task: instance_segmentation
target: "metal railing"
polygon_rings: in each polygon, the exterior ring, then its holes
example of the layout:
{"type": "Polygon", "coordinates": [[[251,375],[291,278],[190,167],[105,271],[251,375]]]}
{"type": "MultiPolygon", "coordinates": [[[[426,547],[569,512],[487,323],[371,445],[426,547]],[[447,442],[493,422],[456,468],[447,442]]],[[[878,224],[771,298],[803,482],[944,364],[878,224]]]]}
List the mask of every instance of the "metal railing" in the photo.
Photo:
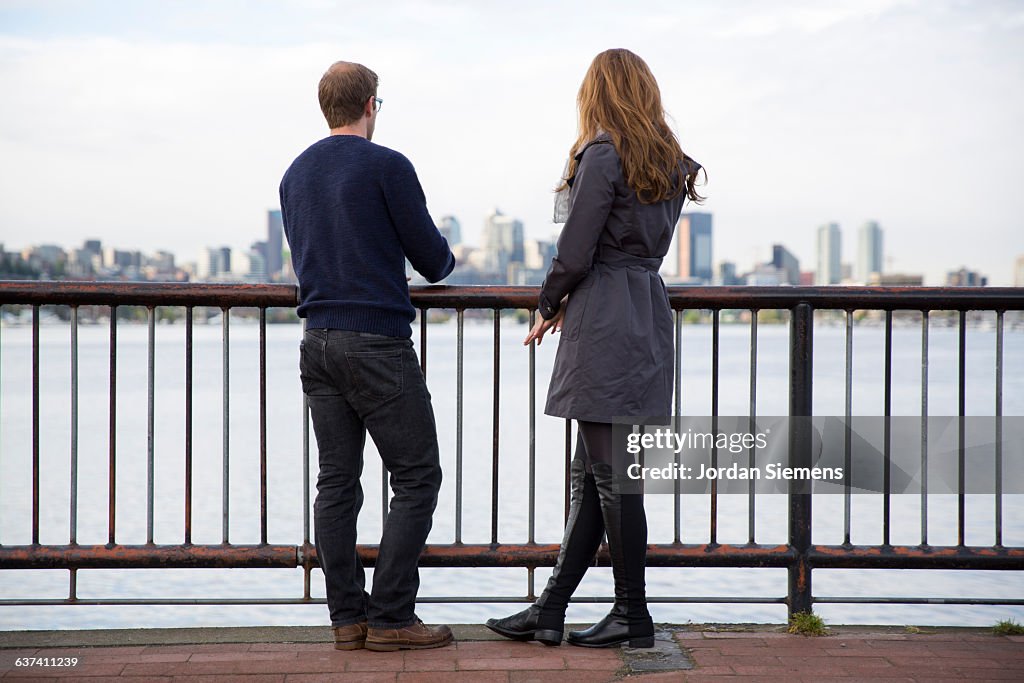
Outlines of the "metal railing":
{"type": "MultiPolygon", "coordinates": [[[[69,569],[69,590],[66,598],[6,598],[0,605],[107,604],[301,604],[323,602],[310,594],[310,571],[317,565],[316,550],[310,540],[309,419],[306,407],[303,431],[303,537],[300,545],[276,545],[267,543],[267,432],[266,329],[268,308],[294,308],[297,288],[286,285],[246,285],[50,282],[0,282],[0,305],[31,306],[32,344],[32,544],[0,546],[0,569],[69,569]],[[68,544],[52,545],[39,543],[40,419],[39,327],[41,306],[69,306],[71,357],[70,531],[68,544]],[[78,495],[78,330],[80,306],[109,307],[109,423],[107,544],[86,546],[76,541],[78,495]],[[121,545],[116,541],[117,393],[117,309],[130,306],[146,307],[148,328],[146,544],[121,545]],[[185,308],[184,544],[154,544],[154,362],[156,310],[165,307],[185,308]],[[243,545],[229,543],[230,390],[229,310],[240,307],[257,308],[259,324],[260,543],[243,545]],[[222,543],[192,544],[193,323],[195,310],[208,307],[222,310],[222,543]],[[292,598],[78,598],[75,571],[85,568],[154,568],[303,568],[303,595],[292,598]]],[[[453,544],[428,544],[420,560],[423,567],[521,567],[529,570],[526,596],[457,596],[424,598],[434,602],[512,602],[534,599],[534,568],[554,565],[559,546],[535,542],[536,361],[533,344],[529,350],[529,485],[527,543],[501,543],[498,535],[501,379],[501,311],[509,309],[527,310],[532,324],[536,317],[537,287],[432,286],[411,288],[413,304],[420,310],[419,347],[422,371],[427,372],[427,310],[454,309],[457,317],[457,393],[455,451],[455,536],[453,544]],[[464,315],[475,308],[493,312],[493,361],[490,543],[466,544],[462,537],[463,473],[464,315]]],[[[718,416],[719,372],[719,327],[721,310],[750,311],[749,416],[757,415],[758,311],[789,311],[789,415],[812,415],[812,352],[815,310],[845,311],[845,406],[848,419],[851,413],[853,312],[867,310],[885,313],[884,415],[891,415],[893,311],[905,310],[921,312],[921,415],[928,415],[929,314],[934,311],[956,311],[958,328],[958,415],[965,416],[965,372],[967,311],[992,311],[996,313],[995,416],[1002,416],[1004,312],[1024,310],[1024,288],[843,287],[669,287],[670,300],[675,313],[674,410],[680,415],[682,388],[681,347],[684,312],[710,309],[712,338],[711,415],[718,416]]],[[[995,494],[995,543],[991,546],[965,545],[965,493],[962,469],[959,484],[956,546],[930,546],[927,536],[927,490],[921,490],[921,543],[911,546],[890,544],[890,452],[885,448],[886,475],[883,496],[883,542],[877,545],[852,545],[850,493],[844,500],[844,541],[837,545],[812,544],[812,496],[791,492],[788,497],[788,543],[767,545],[755,542],[756,512],[751,489],[746,544],[718,543],[718,493],[713,483],[710,494],[710,540],[702,544],[682,543],[680,495],[674,497],[674,542],[649,545],[646,563],[653,567],[776,567],[789,571],[786,596],[658,596],[650,600],[664,602],[786,603],[790,613],[810,610],[813,603],[1024,604],[1020,598],[814,597],[811,579],[814,568],[1024,569],[1024,548],[1003,546],[1002,491],[995,494]]],[[[568,471],[571,454],[571,421],[565,421],[566,510],[568,506],[568,471]]],[[[795,441],[794,463],[810,462],[810,444],[795,441]]],[[[372,567],[378,550],[372,545],[358,547],[363,562],[372,567]]],[[[387,482],[382,476],[382,516],[387,514],[387,482]]],[[[596,563],[610,565],[607,548],[601,548],[596,563]]]]}

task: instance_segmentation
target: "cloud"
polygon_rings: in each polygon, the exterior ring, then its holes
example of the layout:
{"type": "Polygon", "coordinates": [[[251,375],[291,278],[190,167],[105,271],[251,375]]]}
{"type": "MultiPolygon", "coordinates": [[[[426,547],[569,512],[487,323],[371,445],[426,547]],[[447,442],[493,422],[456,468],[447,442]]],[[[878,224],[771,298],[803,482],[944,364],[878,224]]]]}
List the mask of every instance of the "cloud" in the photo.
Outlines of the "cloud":
{"type": "Polygon", "coordinates": [[[844,0],[830,3],[804,2],[794,4],[758,3],[752,11],[744,12],[734,25],[715,31],[717,36],[725,38],[764,37],[786,32],[814,34],[831,29],[848,22],[874,20],[893,10],[915,5],[911,0],[844,0]]]}
{"type": "Polygon", "coordinates": [[[355,8],[347,19],[333,6],[281,9],[262,4],[163,5],[157,20],[142,22],[112,14],[109,28],[72,29],[76,4],[49,19],[56,28],[30,30],[16,21],[0,41],[0,238],[9,248],[44,241],[73,245],[89,234],[125,247],[170,248],[187,260],[209,243],[246,247],[263,232],[265,210],[276,204],[279,175],[299,152],[326,132],[315,97],[315,85],[326,66],[340,57],[364,62],[379,72],[385,105],[374,141],[402,150],[416,165],[434,215],[455,213],[474,240],[485,213],[495,205],[524,219],[529,235],[550,235],[551,189],[576,132],[575,94],[587,65],[597,51],[616,45],[633,48],[651,64],[687,149],[709,169],[708,208],[716,214],[716,258],[732,258],[746,269],[752,247],[782,241],[813,269],[813,230],[820,222],[839,220],[849,236],[865,218],[879,218],[901,269],[926,271],[933,282],[962,260],[1006,282],[1013,255],[1024,251],[1017,224],[1024,200],[1015,190],[1024,144],[1018,121],[1024,118],[1022,28],[1006,24],[1021,13],[1014,8],[871,1],[820,6],[804,2],[738,5],[653,3],[629,15],[600,2],[579,13],[545,3],[515,5],[390,3],[385,10],[355,8]],[[965,225],[977,238],[964,244],[965,225]]]}

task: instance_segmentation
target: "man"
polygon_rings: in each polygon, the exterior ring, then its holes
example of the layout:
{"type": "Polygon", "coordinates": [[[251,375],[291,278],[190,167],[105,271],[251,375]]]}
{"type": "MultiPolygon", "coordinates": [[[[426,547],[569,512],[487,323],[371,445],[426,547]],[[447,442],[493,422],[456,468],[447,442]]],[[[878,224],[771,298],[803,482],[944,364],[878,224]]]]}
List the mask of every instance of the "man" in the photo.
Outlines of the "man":
{"type": "Polygon", "coordinates": [[[307,320],[300,352],[300,377],[311,411],[319,453],[318,492],[314,504],[315,546],[325,576],[327,597],[336,648],[386,651],[440,647],[453,641],[448,626],[427,627],[414,612],[419,580],[417,564],[431,526],[442,475],[431,399],[412,346],[410,325],[416,314],[409,298],[405,259],[432,283],[445,278],[456,265],[449,246],[432,221],[414,167],[402,154],[371,142],[380,105],[377,74],[360,64],[337,62],[328,69],[319,84],[319,101],[331,133],[298,156],[286,172],[280,186],[282,218],[301,292],[297,314],[307,320]],[[366,593],[363,567],[356,553],[356,521],[363,499],[360,480],[366,431],[374,441],[390,474],[394,495],[380,541],[371,594],[366,593]]]}

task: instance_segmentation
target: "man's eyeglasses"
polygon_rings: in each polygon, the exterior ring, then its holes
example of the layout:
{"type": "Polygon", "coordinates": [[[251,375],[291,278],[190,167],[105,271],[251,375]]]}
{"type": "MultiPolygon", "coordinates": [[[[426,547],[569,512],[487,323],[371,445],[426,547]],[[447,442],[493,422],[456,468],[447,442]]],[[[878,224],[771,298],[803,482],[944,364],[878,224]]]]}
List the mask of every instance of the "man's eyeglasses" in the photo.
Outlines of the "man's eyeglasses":
{"type": "Polygon", "coordinates": [[[375,96],[373,97],[374,103],[374,111],[376,112],[380,110],[383,103],[383,99],[375,96]]]}

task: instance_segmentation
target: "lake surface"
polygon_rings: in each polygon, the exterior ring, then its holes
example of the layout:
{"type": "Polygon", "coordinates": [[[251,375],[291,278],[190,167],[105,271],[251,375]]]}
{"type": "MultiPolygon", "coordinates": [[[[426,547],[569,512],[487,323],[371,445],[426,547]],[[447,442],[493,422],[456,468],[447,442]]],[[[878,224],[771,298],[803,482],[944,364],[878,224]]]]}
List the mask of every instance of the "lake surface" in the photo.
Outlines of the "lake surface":
{"type": "MultiPolygon", "coordinates": [[[[268,450],[268,542],[300,545],[303,537],[302,462],[302,398],[297,369],[299,325],[270,325],[267,336],[268,450]]],[[[31,328],[6,325],[0,336],[0,544],[17,545],[31,542],[31,328]]],[[[96,606],[0,607],[1,629],[91,628],[217,625],[328,624],[325,604],[297,606],[96,606]]],[[[67,544],[70,524],[70,329],[65,323],[41,326],[40,542],[67,544]]],[[[124,323],[118,327],[117,542],[131,544],[146,542],[147,328],[124,323]]],[[[155,380],[155,543],[181,543],[184,537],[184,324],[157,326],[155,380]]],[[[230,334],[230,542],[259,543],[258,327],[233,319],[230,334]]],[[[84,324],[79,331],[79,544],[107,542],[108,327],[84,324]]],[[[502,323],[501,360],[499,541],[514,544],[528,539],[529,443],[529,351],[520,344],[528,328],[509,318],[502,323]]],[[[302,595],[302,569],[164,570],[79,570],[78,597],[293,597],[302,595]]],[[[222,436],[221,326],[196,324],[194,335],[193,543],[221,542],[222,436]]],[[[490,542],[492,321],[465,320],[463,542],[490,542]]],[[[903,570],[815,570],[814,595],[1021,597],[1024,593],[1022,573],[903,570]]],[[[456,327],[454,321],[429,325],[427,382],[433,396],[445,477],[429,543],[452,543],[455,515],[456,327]]],[[[542,414],[556,343],[553,338],[537,348],[536,541],[558,543],[563,525],[564,420],[542,414]]],[[[787,582],[785,569],[651,569],[647,573],[649,596],[784,596],[787,582]]],[[[1024,608],[980,606],[816,605],[817,612],[833,623],[990,625],[1002,618],[1024,619],[1024,608]]],[[[421,569],[421,596],[524,595],[527,589],[526,569],[421,569]]],[[[783,416],[788,410],[788,326],[760,324],[758,332],[757,413],[783,416]]],[[[814,336],[814,412],[819,415],[843,415],[845,329],[821,324],[814,336]]],[[[719,414],[746,415],[749,404],[749,326],[721,325],[719,414]]],[[[884,329],[859,325],[854,332],[853,414],[882,414],[884,329]]],[[[687,324],[683,330],[683,414],[710,414],[711,326],[687,324]]],[[[920,415],[921,342],[919,325],[893,328],[893,415],[920,415]]],[[[957,413],[957,329],[933,325],[930,330],[929,414],[952,415],[957,413]]],[[[967,413],[994,415],[995,332],[973,327],[967,331],[967,413]]],[[[698,604],[651,604],[657,622],[785,621],[785,605],[698,604]]],[[[67,570],[0,571],[0,597],[64,597],[67,593],[67,570]]],[[[1004,415],[1024,415],[1024,332],[1008,329],[1004,336],[1004,415]]],[[[359,526],[361,542],[376,543],[381,529],[381,467],[372,442],[368,439],[364,477],[365,502],[359,526]]],[[[422,604],[418,613],[427,622],[477,622],[521,609],[517,604],[422,604]]],[[[881,542],[882,497],[861,494],[853,497],[853,543],[872,544],[881,542]]],[[[763,543],[786,542],[786,497],[758,496],[756,541],[763,543]]],[[[895,545],[920,542],[919,496],[893,496],[891,539],[895,545]]],[[[994,497],[974,494],[967,499],[967,545],[994,543],[994,497]]],[[[718,538],[721,543],[747,542],[747,496],[720,496],[718,538]]],[[[815,496],[814,543],[841,543],[843,530],[842,497],[815,496]]],[[[928,539],[932,545],[956,544],[956,499],[935,495],[929,502],[928,539]]],[[[700,543],[709,540],[709,504],[706,496],[685,496],[682,515],[683,542],[700,543]]],[[[651,542],[672,542],[673,498],[652,495],[646,498],[651,542]]],[[[1024,546],[1024,495],[1005,495],[1003,545],[1024,546]]],[[[610,595],[611,569],[592,568],[578,592],[580,596],[610,595]]],[[[567,618],[584,623],[602,617],[608,605],[573,604],[567,618]]],[[[316,451],[311,429],[310,490],[315,495],[316,451]]],[[[322,573],[312,573],[313,597],[324,597],[322,573]]],[[[539,568],[536,577],[538,593],[551,569],[539,568]]]]}

